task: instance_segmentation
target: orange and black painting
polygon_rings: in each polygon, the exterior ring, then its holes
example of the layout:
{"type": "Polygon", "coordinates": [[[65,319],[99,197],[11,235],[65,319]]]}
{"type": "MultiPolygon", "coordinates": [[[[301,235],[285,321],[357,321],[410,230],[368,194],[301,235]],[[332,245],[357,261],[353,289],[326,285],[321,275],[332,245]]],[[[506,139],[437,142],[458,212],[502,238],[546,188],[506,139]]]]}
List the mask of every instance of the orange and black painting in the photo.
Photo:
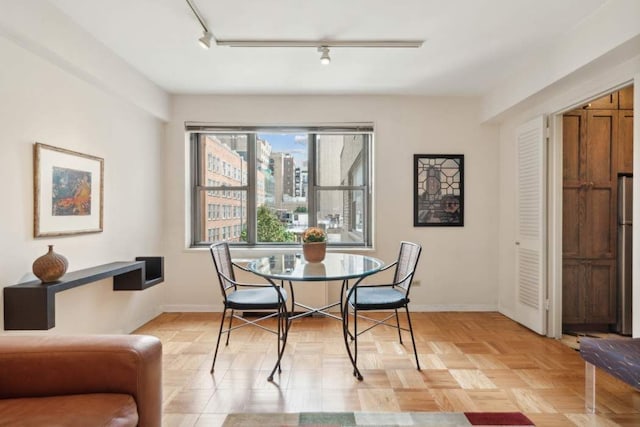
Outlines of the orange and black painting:
{"type": "Polygon", "coordinates": [[[53,167],[52,184],[52,216],[78,216],[91,215],[91,172],[58,167],[53,167]]]}

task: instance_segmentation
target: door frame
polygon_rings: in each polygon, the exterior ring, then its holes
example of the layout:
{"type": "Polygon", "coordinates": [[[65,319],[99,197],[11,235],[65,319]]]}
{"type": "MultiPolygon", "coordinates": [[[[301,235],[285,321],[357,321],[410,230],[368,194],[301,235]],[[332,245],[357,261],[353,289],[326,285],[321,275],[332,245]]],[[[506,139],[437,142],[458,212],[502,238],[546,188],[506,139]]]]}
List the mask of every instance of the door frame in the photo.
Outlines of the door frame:
{"type": "Polygon", "coordinates": [[[547,294],[549,301],[549,309],[547,313],[547,336],[559,339],[562,337],[562,262],[563,200],[562,196],[563,174],[563,113],[573,108],[566,109],[549,115],[548,124],[549,139],[548,146],[548,183],[547,204],[548,244],[547,257],[548,273],[547,281],[548,285],[547,294]]]}
{"type": "MultiPolygon", "coordinates": [[[[634,157],[634,170],[640,170],[640,128],[638,107],[640,106],[640,75],[636,75],[634,79],[628,80],[602,92],[588,96],[585,100],[571,105],[549,114],[548,129],[549,135],[548,158],[547,222],[548,226],[547,275],[549,307],[547,314],[547,336],[558,339],[562,338],[562,239],[563,223],[562,219],[563,207],[562,191],[563,177],[563,114],[610,93],[632,84],[634,85],[634,124],[633,135],[634,157]]],[[[640,256],[636,242],[640,242],[637,238],[640,233],[634,233],[632,265],[633,288],[633,338],[640,336],[640,271],[633,268],[640,256]]],[[[634,197],[634,222],[640,218],[640,212],[635,208],[639,206],[640,197],[634,197]]],[[[640,193],[640,184],[634,188],[634,196],[640,193]]]]}

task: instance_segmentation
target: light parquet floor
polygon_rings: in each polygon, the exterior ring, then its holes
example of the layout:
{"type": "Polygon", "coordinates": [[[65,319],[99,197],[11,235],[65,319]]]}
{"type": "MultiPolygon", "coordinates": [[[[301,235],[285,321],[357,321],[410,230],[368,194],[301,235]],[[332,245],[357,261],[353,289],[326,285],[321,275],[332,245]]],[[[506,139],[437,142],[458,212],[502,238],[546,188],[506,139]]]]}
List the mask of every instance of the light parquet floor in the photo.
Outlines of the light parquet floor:
{"type": "Polygon", "coordinates": [[[364,377],[362,383],[355,379],[343,344],[341,324],[334,319],[317,317],[299,319],[293,322],[282,364],[283,370],[269,383],[267,377],[276,359],[276,337],[252,326],[233,331],[228,348],[222,342],[214,374],[209,373],[221,313],[164,313],[134,332],[158,336],[163,344],[163,425],[168,426],[219,426],[228,412],[367,411],[373,412],[404,411],[456,412],[473,411],[520,411],[540,426],[640,426],[640,392],[601,371],[597,375],[597,411],[595,416],[584,411],[584,364],[578,352],[556,340],[541,337],[498,313],[441,312],[437,313],[411,313],[422,371],[416,371],[409,335],[405,335],[404,346],[398,343],[396,329],[376,327],[360,337],[358,364],[364,377]]]}

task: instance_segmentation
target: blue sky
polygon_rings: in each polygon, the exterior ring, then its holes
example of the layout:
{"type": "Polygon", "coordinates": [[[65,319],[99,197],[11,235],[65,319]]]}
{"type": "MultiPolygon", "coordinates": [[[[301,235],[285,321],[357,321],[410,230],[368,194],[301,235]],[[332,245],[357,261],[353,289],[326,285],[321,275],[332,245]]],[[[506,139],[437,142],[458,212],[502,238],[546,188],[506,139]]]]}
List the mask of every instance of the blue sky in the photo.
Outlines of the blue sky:
{"type": "Polygon", "coordinates": [[[307,160],[307,134],[293,134],[271,133],[258,133],[258,137],[269,142],[272,147],[272,152],[282,152],[289,153],[294,156],[298,165],[302,166],[302,162],[307,160]]]}

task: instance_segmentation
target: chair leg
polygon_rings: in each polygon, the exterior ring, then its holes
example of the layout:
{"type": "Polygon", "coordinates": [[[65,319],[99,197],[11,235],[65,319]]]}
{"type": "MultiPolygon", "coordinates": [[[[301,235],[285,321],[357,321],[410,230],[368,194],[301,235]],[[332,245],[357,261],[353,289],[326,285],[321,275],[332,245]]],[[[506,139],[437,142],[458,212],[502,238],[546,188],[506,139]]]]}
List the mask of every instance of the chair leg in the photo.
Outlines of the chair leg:
{"type": "Polygon", "coordinates": [[[410,317],[409,310],[407,305],[405,305],[410,334],[411,336],[416,362],[417,370],[421,370],[418,357],[417,350],[414,337],[411,320],[410,317]]]}
{"type": "MultiPolygon", "coordinates": [[[[349,327],[349,323],[348,310],[349,312],[348,306],[348,302],[345,302],[345,306],[343,310],[345,314],[343,318],[344,327],[349,338],[350,338],[351,342],[353,342],[353,336],[350,331],[349,327]]],[[[345,341],[346,345],[347,344],[349,342],[345,341]]]]}
{"type": "Polygon", "coordinates": [[[229,342],[232,325],[232,320],[235,312],[232,308],[231,313],[229,320],[228,331],[227,333],[226,344],[224,345],[228,346],[229,342]]]}
{"type": "MultiPolygon", "coordinates": [[[[353,374],[357,379],[361,381],[363,377],[359,371],[356,364],[356,360],[352,351],[349,344],[349,337],[354,344],[354,349],[357,349],[357,342],[355,338],[357,331],[354,329],[354,334],[352,335],[348,328],[349,304],[345,301],[343,308],[342,316],[343,320],[343,335],[345,347],[353,367],[353,374]]],[[[355,310],[354,312],[354,328],[355,328],[355,310]]]]}
{"type": "MultiPolygon", "coordinates": [[[[348,280],[343,280],[341,288],[340,301],[340,313],[342,313],[343,326],[343,330],[345,330],[347,334],[353,342],[353,337],[349,329],[348,314],[348,301],[345,300],[345,296],[348,290],[348,280]]],[[[345,345],[349,344],[345,339],[345,345]]]]}
{"type": "Polygon", "coordinates": [[[268,377],[268,381],[273,381],[273,377],[277,368],[280,373],[281,371],[281,361],[284,351],[286,344],[288,333],[288,317],[286,308],[286,304],[278,309],[277,329],[278,351],[278,357],[277,361],[268,377]]]}
{"type": "Polygon", "coordinates": [[[398,310],[396,309],[395,308],[395,313],[396,321],[400,344],[403,344],[402,340],[402,336],[400,327],[399,320],[398,310]]]}
{"type": "MultiPolygon", "coordinates": [[[[289,318],[289,312],[287,309],[286,304],[285,304],[282,309],[283,322],[282,339],[282,351],[281,349],[282,354],[283,354],[285,350],[288,337],[288,334],[291,323],[291,321],[289,318]]],[[[280,356],[280,360],[281,362],[282,355],[280,356]]]]}
{"type": "Polygon", "coordinates": [[[227,308],[225,307],[222,314],[220,325],[219,332],[215,349],[214,353],[213,362],[211,368],[210,373],[213,373],[220,341],[221,336],[225,318],[227,308]]]}
{"type": "Polygon", "coordinates": [[[343,313],[343,304],[345,304],[344,297],[345,299],[345,293],[348,289],[348,280],[343,280],[341,286],[340,296],[339,301],[340,313],[343,313]]]}
{"type": "Polygon", "coordinates": [[[353,320],[354,328],[353,338],[354,348],[354,359],[353,357],[354,370],[353,375],[361,382],[363,378],[357,367],[358,349],[358,344],[357,339],[358,341],[357,324],[357,308],[354,303],[354,316],[353,320]]]}
{"type": "MultiPolygon", "coordinates": [[[[278,355],[282,354],[281,353],[281,349],[283,336],[282,337],[283,329],[282,324],[283,312],[282,308],[279,308],[278,312],[277,327],[277,343],[278,355]]],[[[281,373],[282,369],[281,370],[280,358],[278,358],[277,366],[278,368],[278,372],[281,373]]]]}

